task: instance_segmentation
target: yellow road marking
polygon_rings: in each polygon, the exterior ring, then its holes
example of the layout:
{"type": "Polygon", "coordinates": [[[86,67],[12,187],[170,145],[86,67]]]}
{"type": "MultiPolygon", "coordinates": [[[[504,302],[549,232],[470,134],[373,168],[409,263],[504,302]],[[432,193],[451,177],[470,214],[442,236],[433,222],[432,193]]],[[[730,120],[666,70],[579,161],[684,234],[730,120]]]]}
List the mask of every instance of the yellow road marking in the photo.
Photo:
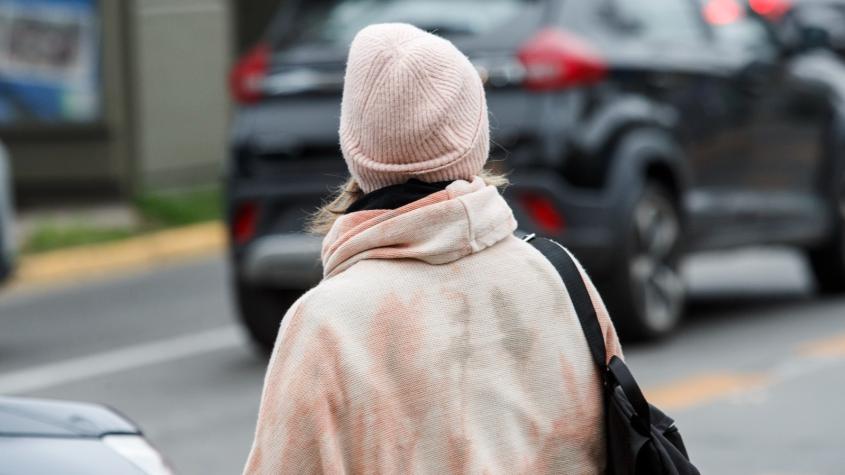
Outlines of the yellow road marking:
{"type": "Polygon", "coordinates": [[[745,391],[763,386],[768,382],[768,378],[761,374],[712,373],[695,376],[646,390],[645,394],[649,402],[662,409],[671,410],[679,410],[706,403],[738,392],[745,391]]]}
{"type": "Polygon", "coordinates": [[[20,262],[12,286],[18,286],[101,277],[113,272],[150,267],[158,264],[213,254],[222,250],[225,244],[225,233],[221,223],[213,222],[154,233],[113,243],[80,247],[24,257],[20,262]]]}
{"type": "MultiPolygon", "coordinates": [[[[747,374],[726,372],[708,373],[694,376],[645,390],[646,397],[649,401],[659,407],[669,410],[681,410],[707,403],[726,396],[760,388],[782,380],[776,368],[772,368],[766,373],[751,373],[747,374]]],[[[797,347],[796,352],[799,359],[809,357],[840,358],[845,357],[845,334],[840,334],[835,336],[813,341],[805,342],[797,347]]]]}
{"type": "Polygon", "coordinates": [[[798,347],[798,353],[803,356],[814,357],[840,357],[845,356],[845,333],[840,335],[819,340],[808,342],[798,347]]]}

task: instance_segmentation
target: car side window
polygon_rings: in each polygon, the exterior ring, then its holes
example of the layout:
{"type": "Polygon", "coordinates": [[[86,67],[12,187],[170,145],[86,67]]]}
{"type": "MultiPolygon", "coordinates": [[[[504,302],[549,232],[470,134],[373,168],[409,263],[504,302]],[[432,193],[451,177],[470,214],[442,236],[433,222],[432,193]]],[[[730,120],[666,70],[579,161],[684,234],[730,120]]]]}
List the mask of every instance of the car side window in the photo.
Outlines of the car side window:
{"type": "Polygon", "coordinates": [[[717,40],[727,48],[741,53],[750,58],[767,62],[773,62],[777,60],[779,48],[770,30],[763,24],[763,20],[751,15],[745,15],[735,21],[714,27],[714,33],[717,40]]]}
{"type": "Polygon", "coordinates": [[[604,25],[617,34],[633,37],[649,42],[658,43],[671,43],[694,44],[704,42],[709,40],[706,28],[702,21],[699,11],[695,8],[694,3],[688,0],[601,0],[597,10],[604,25]]]}

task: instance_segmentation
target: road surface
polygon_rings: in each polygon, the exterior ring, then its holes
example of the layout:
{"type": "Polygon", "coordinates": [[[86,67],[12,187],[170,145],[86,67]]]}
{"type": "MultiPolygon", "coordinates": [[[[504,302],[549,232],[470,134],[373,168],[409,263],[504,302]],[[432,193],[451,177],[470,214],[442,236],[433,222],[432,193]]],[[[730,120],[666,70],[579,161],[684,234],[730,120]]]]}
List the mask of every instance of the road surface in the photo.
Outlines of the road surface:
{"type": "MultiPolygon", "coordinates": [[[[18,289],[0,295],[0,393],[95,401],[118,408],[139,423],[153,443],[163,451],[180,474],[239,474],[250,445],[266,361],[250,349],[235,322],[226,284],[226,270],[222,258],[208,259],[97,281],[18,289]]],[[[815,299],[803,261],[788,251],[756,250],[705,255],[695,258],[686,269],[693,299],[687,320],[675,338],[660,344],[625,346],[627,359],[651,398],[677,419],[694,460],[705,473],[728,475],[845,474],[845,408],[841,403],[845,389],[845,298],[815,299]]]]}

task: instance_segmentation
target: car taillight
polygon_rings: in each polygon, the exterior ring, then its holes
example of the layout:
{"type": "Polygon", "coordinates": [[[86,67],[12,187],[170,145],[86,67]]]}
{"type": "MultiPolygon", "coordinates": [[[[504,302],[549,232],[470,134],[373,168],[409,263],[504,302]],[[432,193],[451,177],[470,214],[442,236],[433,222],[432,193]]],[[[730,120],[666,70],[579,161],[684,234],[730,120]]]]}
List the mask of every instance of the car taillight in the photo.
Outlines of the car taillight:
{"type": "Polygon", "coordinates": [[[749,0],[749,6],[754,12],[763,17],[773,20],[779,19],[790,10],[792,6],[789,0],[749,0]]]}
{"type": "Polygon", "coordinates": [[[245,244],[254,237],[257,227],[259,210],[258,205],[254,202],[246,202],[239,205],[235,213],[232,229],[232,234],[234,242],[239,245],[245,244]]]}
{"type": "Polygon", "coordinates": [[[737,0],[710,0],[704,6],[703,12],[705,20],[712,25],[719,26],[732,24],[743,18],[745,14],[744,9],[737,0]]]}
{"type": "Polygon", "coordinates": [[[518,52],[518,57],[525,69],[524,86],[530,90],[539,91],[557,90],[579,85],[594,83],[604,78],[607,72],[607,65],[597,51],[582,39],[572,34],[558,29],[548,28],[541,31],[524,44],[518,52]]]}
{"type": "Polygon", "coordinates": [[[538,227],[540,231],[554,236],[562,233],[565,228],[565,219],[552,202],[551,200],[543,196],[531,194],[524,194],[520,198],[522,206],[532,220],[538,227]]]}
{"type": "Polygon", "coordinates": [[[247,104],[256,102],[262,97],[262,86],[268,70],[270,54],[271,52],[269,44],[265,43],[259,43],[248,52],[240,59],[232,70],[230,76],[230,87],[233,98],[240,103],[247,104]]]}

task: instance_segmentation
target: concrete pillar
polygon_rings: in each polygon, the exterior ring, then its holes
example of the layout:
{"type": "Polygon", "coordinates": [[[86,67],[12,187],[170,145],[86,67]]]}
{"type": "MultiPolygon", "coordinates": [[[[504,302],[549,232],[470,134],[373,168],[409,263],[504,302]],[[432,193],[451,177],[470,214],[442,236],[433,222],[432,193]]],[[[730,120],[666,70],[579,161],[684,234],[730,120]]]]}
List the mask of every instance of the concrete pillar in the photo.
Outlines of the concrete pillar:
{"type": "Polygon", "coordinates": [[[132,12],[134,23],[134,54],[133,77],[135,96],[136,170],[138,187],[145,188],[178,187],[211,182],[218,179],[226,155],[230,106],[227,78],[231,57],[230,12],[227,0],[134,0],[132,12]]]}

